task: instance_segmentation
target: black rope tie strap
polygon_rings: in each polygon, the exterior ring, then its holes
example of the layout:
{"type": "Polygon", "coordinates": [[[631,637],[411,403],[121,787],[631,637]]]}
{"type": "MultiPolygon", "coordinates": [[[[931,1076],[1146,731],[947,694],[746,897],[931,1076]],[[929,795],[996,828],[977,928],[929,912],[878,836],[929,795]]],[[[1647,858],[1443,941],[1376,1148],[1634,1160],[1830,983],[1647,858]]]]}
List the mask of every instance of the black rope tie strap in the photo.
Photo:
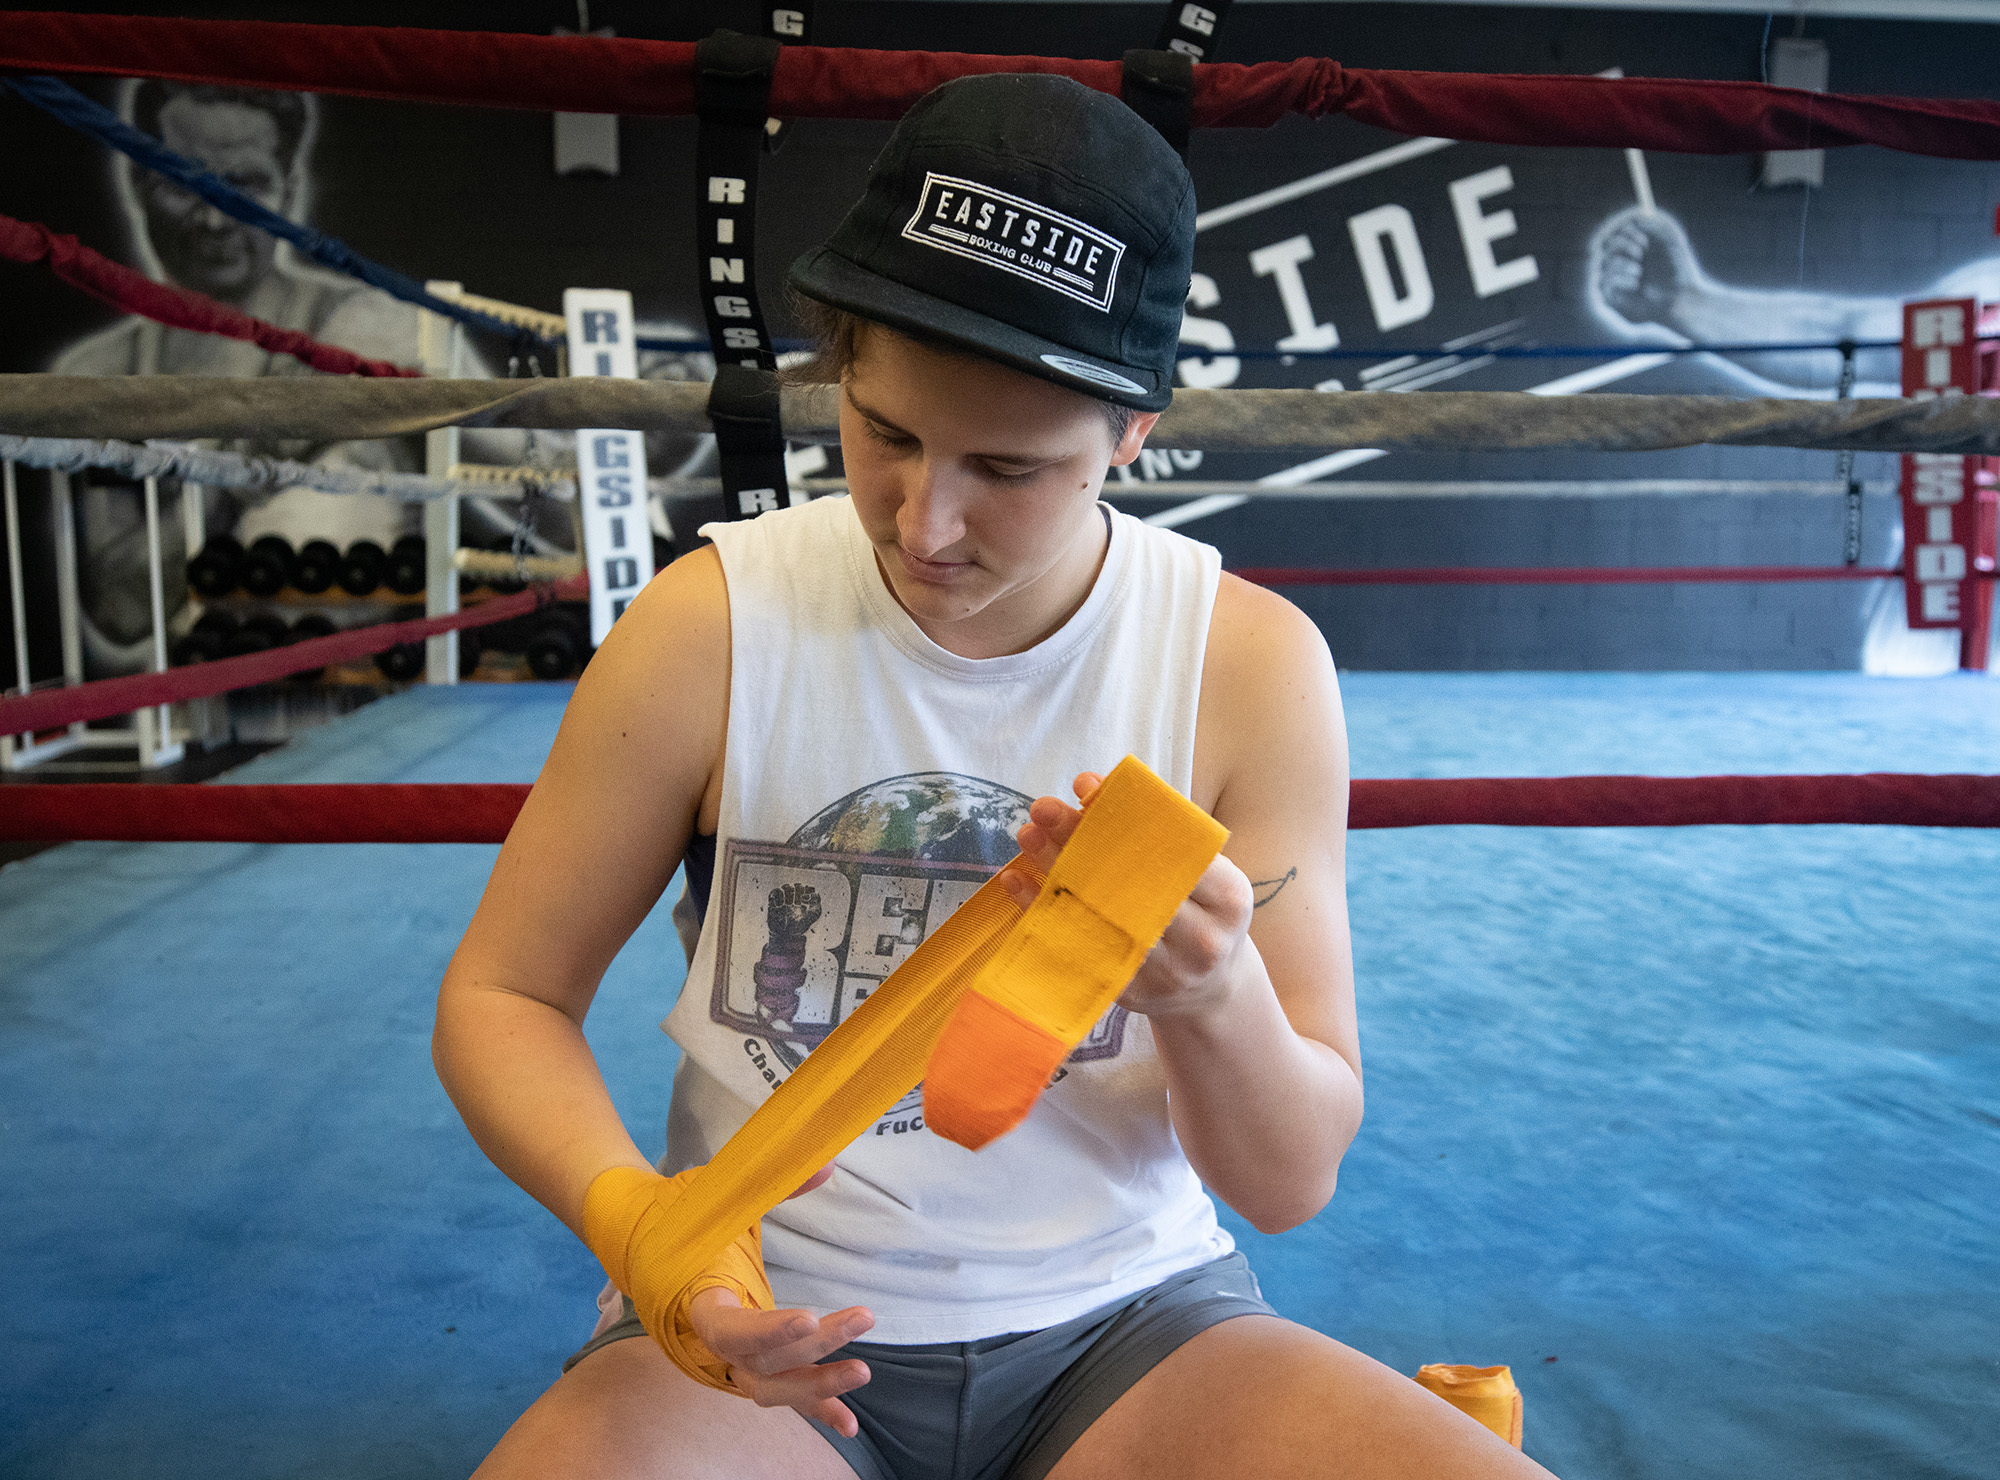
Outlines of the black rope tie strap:
{"type": "Polygon", "coordinates": [[[745,519],[785,506],[788,491],[784,457],[784,442],[779,429],[779,388],[775,374],[745,366],[720,364],[706,406],[716,439],[730,518],[745,519]]]}
{"type": "Polygon", "coordinates": [[[765,143],[770,81],[780,48],[777,40],[720,30],[696,46],[698,265],[705,318],[718,369],[708,405],[717,440],[723,493],[720,517],[740,520],[783,505],[787,488],[774,354],[757,293],[754,232],[759,164],[765,143]]]}
{"type": "Polygon", "coordinates": [[[1180,51],[1133,49],[1124,53],[1121,95],[1126,104],[1153,126],[1186,162],[1192,125],[1193,58],[1180,51]]]}

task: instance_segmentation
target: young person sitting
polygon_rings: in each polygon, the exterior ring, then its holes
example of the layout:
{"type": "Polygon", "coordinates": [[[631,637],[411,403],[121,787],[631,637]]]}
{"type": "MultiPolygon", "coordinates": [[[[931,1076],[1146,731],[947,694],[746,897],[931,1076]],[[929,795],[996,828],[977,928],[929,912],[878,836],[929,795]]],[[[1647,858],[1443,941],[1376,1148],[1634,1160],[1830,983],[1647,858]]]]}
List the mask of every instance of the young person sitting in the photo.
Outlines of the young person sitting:
{"type": "Polygon", "coordinates": [[[850,494],[719,526],[636,599],[589,667],[442,988],[435,1047],[440,1073],[479,1143],[505,1172],[581,1235],[586,1190],[611,1167],[652,1168],[616,1115],[579,1029],[602,972],[684,862],[700,934],[667,1028],[681,1046],[663,1172],[707,1160],[819,1040],[1017,847],[1045,867],[1068,839],[1098,776],[1130,752],[1229,828],[1231,837],[1125,991],[1015,1131],[975,1155],[924,1130],[915,1093],[762,1222],[763,1256],[780,1309],[747,1309],[718,1289],[694,1298],[695,1333],[728,1368],[732,1395],[684,1376],[614,1297],[596,1336],[497,1446],[480,1475],[867,1477],[1500,1476],[1544,1473],[1507,1444],[1400,1374],[1273,1312],[1215,1216],[1210,1191],[1263,1231],[1291,1229],[1327,1204],[1362,1105],[1344,890],[1345,744],[1334,667],[1314,624],[1279,597],[1222,574],[1215,551],[1099,502],[1108,469],[1131,462],[1168,401],[1192,252],[1193,186],[1174,152],[1124,104],[1058,77],[988,76],[948,83],[910,110],[833,238],[793,267],[841,389],[840,430],[850,494]]]}

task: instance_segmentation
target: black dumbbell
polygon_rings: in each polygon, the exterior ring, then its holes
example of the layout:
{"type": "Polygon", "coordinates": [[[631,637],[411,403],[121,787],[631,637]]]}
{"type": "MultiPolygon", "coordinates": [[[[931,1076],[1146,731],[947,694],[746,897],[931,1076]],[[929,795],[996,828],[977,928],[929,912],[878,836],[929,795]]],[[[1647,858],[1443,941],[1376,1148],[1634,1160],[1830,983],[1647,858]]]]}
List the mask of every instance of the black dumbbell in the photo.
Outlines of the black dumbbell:
{"type": "Polygon", "coordinates": [[[190,587],[201,597],[216,598],[234,591],[240,583],[244,553],[241,545],[233,537],[218,535],[210,538],[188,563],[187,576],[190,587]]]}
{"type": "Polygon", "coordinates": [[[349,546],[342,558],[336,579],[343,590],[354,596],[365,596],[375,591],[381,584],[387,557],[381,547],[373,541],[359,540],[349,546]]]}
{"type": "Polygon", "coordinates": [[[170,660],[176,667],[211,661],[223,655],[224,637],[213,630],[204,630],[198,625],[175,641],[170,650],[170,660]]]}
{"type": "MultiPolygon", "coordinates": [[[[289,640],[295,642],[333,635],[339,630],[334,622],[321,612],[309,612],[296,619],[290,626],[289,640]]],[[[315,682],[323,676],[325,669],[321,667],[302,671],[290,675],[294,681],[305,683],[315,682]]]]}
{"type": "Polygon", "coordinates": [[[204,611],[194,624],[193,631],[215,634],[218,640],[224,640],[238,630],[242,623],[235,615],[225,610],[214,609],[204,611]]]}
{"type": "Polygon", "coordinates": [[[170,653],[171,662],[178,665],[215,660],[224,655],[227,641],[242,625],[232,613],[218,609],[206,611],[197,619],[190,631],[177,641],[170,653]]]}
{"type": "Polygon", "coordinates": [[[400,682],[412,681],[424,673],[426,665],[426,647],[422,642],[396,646],[375,655],[374,661],[379,671],[390,680],[400,682]]]}
{"type": "Polygon", "coordinates": [[[336,546],[323,538],[307,541],[298,551],[292,583],[296,589],[305,594],[318,595],[330,589],[339,573],[342,555],[336,546]]]}
{"type": "Polygon", "coordinates": [[[525,645],[524,654],[532,673],[539,679],[552,681],[568,678],[577,666],[580,652],[572,626],[559,618],[552,617],[543,623],[525,645]]]}
{"type": "Polygon", "coordinates": [[[223,640],[224,656],[237,657],[270,650],[284,645],[290,640],[290,630],[281,618],[269,613],[259,613],[243,621],[237,630],[223,640]]]}
{"type": "Polygon", "coordinates": [[[406,595],[417,594],[425,591],[427,580],[427,547],[423,537],[412,535],[398,539],[389,554],[384,574],[385,583],[396,593],[406,595]]]}
{"type": "Polygon", "coordinates": [[[250,594],[261,597],[273,596],[292,583],[299,560],[290,542],[277,535],[266,535],[254,541],[244,558],[241,574],[241,584],[250,594]]]}

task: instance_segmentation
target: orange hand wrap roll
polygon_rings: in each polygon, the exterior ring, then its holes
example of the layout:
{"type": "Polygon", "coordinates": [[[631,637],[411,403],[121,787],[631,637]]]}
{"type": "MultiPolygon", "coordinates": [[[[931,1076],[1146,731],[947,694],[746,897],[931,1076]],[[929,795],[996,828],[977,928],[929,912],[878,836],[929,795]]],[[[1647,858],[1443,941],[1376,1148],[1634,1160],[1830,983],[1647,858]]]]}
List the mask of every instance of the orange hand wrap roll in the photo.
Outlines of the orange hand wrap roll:
{"type": "Polygon", "coordinates": [[[686,1317],[693,1294],[716,1285],[733,1290],[746,1307],[774,1308],[758,1242],[758,1220],[827,1164],[923,1079],[927,1125],[974,1149],[1019,1124],[1064,1057],[1117,996],[1224,842],[1227,832],[1130,756],[1096,793],[1034,905],[1023,912],[995,879],[983,885],[785,1079],[707,1165],[669,1179],[629,1166],[600,1173],[585,1193],[584,1238],[667,1355],[696,1381],[733,1393],[726,1366],[700,1343],[686,1317]]]}
{"type": "Polygon", "coordinates": [[[1523,1399],[1507,1365],[1483,1368],[1457,1364],[1428,1364],[1420,1368],[1414,1380],[1519,1449],[1523,1442],[1523,1399]]]}
{"type": "Polygon", "coordinates": [[[932,1055],[925,1081],[924,1112],[928,1127],[975,1151],[1019,1125],[1065,1059],[1117,998],[1228,838],[1227,830],[1129,756],[1090,798],[1076,834],[1058,857],[1040,894],[972,984],[932,1055]]]}

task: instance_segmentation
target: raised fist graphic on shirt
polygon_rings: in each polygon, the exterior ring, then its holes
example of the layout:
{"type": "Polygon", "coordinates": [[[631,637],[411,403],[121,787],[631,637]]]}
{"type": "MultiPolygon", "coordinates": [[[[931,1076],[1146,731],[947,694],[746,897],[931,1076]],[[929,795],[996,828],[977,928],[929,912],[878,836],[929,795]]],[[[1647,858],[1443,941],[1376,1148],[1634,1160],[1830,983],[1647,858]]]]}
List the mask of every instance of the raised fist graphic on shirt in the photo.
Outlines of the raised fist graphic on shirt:
{"type": "Polygon", "coordinates": [[[752,972],[759,1013],[770,1021],[789,1023],[798,1011],[800,991],[807,980],[804,965],[806,936],[824,912],[820,892],[811,885],[787,884],[771,889],[767,899],[767,941],[752,972]]]}

